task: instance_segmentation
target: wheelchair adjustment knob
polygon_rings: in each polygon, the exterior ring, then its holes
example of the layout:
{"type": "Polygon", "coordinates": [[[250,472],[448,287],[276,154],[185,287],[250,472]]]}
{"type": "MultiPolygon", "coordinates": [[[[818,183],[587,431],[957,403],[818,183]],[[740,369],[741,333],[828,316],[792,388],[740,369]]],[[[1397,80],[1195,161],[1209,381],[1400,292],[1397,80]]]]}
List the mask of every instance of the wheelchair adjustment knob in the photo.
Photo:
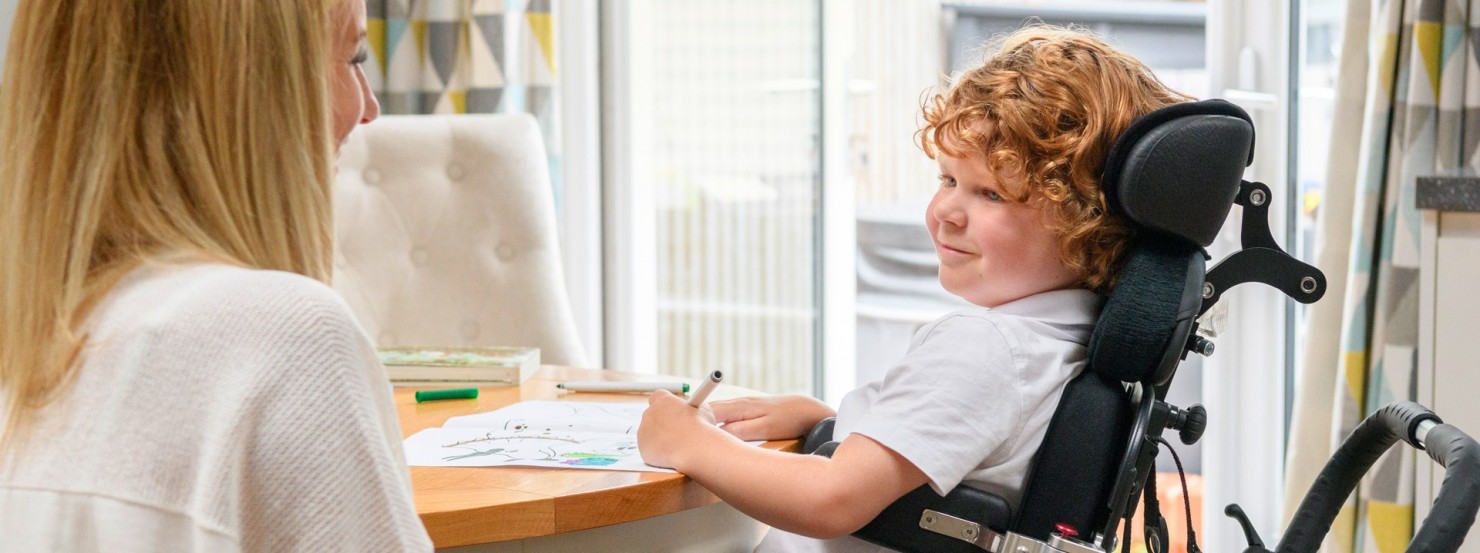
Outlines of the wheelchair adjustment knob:
{"type": "Polygon", "coordinates": [[[1197,353],[1205,357],[1211,356],[1215,350],[1215,346],[1214,342],[1196,334],[1193,334],[1188,337],[1187,348],[1189,351],[1197,353]]]}
{"type": "Polygon", "coordinates": [[[1163,404],[1168,411],[1165,424],[1166,428],[1178,430],[1181,441],[1186,445],[1193,445],[1199,440],[1206,428],[1207,422],[1207,416],[1206,409],[1198,403],[1184,409],[1168,404],[1163,404]]]}
{"type": "Polygon", "coordinates": [[[1201,437],[1206,428],[1207,422],[1207,413],[1205,408],[1199,404],[1194,404],[1185,410],[1185,420],[1179,430],[1180,441],[1186,445],[1194,445],[1201,437]]]}

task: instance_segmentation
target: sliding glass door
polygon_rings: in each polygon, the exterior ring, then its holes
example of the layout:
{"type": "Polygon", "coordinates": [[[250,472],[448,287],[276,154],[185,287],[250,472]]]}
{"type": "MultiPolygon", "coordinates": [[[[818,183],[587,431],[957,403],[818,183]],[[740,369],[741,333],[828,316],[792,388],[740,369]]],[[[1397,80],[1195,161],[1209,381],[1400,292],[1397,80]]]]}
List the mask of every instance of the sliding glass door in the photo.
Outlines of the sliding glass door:
{"type": "Polygon", "coordinates": [[[818,1],[776,0],[717,1],[633,0],[617,8],[625,22],[613,47],[617,95],[606,104],[619,120],[608,127],[609,190],[617,209],[607,211],[614,237],[608,265],[623,282],[607,291],[619,306],[607,327],[613,368],[694,376],[721,369],[730,383],[775,393],[814,393],[818,348],[817,268],[820,159],[820,30],[818,1]]]}

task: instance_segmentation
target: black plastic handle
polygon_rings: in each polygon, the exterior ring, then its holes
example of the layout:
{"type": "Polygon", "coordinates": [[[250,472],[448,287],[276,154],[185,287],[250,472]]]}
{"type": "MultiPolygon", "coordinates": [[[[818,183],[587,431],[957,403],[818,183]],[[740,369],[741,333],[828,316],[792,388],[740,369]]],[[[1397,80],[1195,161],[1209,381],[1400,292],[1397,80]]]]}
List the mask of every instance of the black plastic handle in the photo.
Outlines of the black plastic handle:
{"type": "Polygon", "coordinates": [[[1457,428],[1447,424],[1440,424],[1429,430],[1425,442],[1427,452],[1432,459],[1445,467],[1445,475],[1428,517],[1423,521],[1421,529],[1410,544],[1408,551],[1437,551],[1452,552],[1458,549],[1475,520],[1477,511],[1480,507],[1480,444],[1457,428]]]}
{"type": "Polygon", "coordinates": [[[1416,438],[1417,428],[1426,420],[1438,423],[1426,436],[1428,455],[1446,468],[1446,475],[1430,515],[1422,525],[1406,551],[1453,552],[1457,550],[1475,517],[1476,510],[1480,505],[1480,445],[1454,427],[1445,424],[1431,411],[1414,402],[1397,402],[1384,407],[1363,421],[1342,444],[1317,478],[1298,509],[1276,550],[1281,553],[1316,551],[1344,502],[1370,467],[1389,447],[1400,439],[1417,448],[1426,449],[1416,438]]]}

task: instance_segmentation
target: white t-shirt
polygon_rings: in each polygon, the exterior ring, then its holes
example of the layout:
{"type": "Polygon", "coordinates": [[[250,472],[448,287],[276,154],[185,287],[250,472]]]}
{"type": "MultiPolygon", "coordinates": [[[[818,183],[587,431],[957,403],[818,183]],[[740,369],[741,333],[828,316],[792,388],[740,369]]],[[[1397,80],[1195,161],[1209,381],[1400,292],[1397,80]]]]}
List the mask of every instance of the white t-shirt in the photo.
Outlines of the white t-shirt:
{"type": "MultiPolygon", "coordinates": [[[[833,439],[841,440],[851,433],[863,434],[900,454],[924,473],[933,489],[942,495],[962,483],[1004,497],[1015,509],[1019,503],[1029,467],[1066,383],[1083,369],[1086,359],[1086,345],[1101,305],[1101,297],[1087,290],[1061,290],[1039,294],[993,308],[972,307],[953,312],[924,326],[916,333],[906,356],[881,379],[847,393],[839,408],[833,439]]],[[[822,541],[772,529],[756,551],[876,552],[888,550],[850,536],[822,541]]]]}
{"type": "Polygon", "coordinates": [[[203,264],[166,266],[156,263],[143,266],[113,288],[87,320],[89,339],[73,381],[58,399],[40,410],[30,441],[18,456],[0,464],[0,551],[431,551],[431,544],[413,506],[399,427],[383,368],[344,302],[324,284],[296,274],[203,264]]]}

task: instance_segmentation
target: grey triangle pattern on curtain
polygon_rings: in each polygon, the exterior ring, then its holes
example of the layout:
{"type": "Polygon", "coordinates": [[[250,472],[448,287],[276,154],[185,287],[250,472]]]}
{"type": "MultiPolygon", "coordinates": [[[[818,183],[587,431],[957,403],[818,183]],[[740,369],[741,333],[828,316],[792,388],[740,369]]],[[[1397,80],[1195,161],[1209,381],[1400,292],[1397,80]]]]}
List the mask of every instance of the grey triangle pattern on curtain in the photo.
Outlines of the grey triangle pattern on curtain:
{"type": "Polygon", "coordinates": [[[552,88],[547,86],[530,86],[526,91],[526,107],[528,112],[537,116],[550,116],[554,107],[554,92],[552,88]]]}
{"type": "Polygon", "coordinates": [[[458,22],[426,22],[426,45],[428,55],[442,86],[446,87],[453,84],[453,74],[459,58],[462,53],[459,49],[459,40],[463,24],[458,22]]]}
{"type": "Polygon", "coordinates": [[[491,113],[497,111],[498,106],[504,91],[504,88],[470,88],[467,92],[467,110],[471,113],[491,113]]]}
{"type": "Polygon", "coordinates": [[[424,114],[431,113],[436,109],[438,103],[444,95],[440,92],[417,92],[412,95],[413,103],[412,110],[408,113],[420,113],[424,114]]]}
{"type": "Polygon", "coordinates": [[[405,19],[410,17],[412,11],[411,4],[412,0],[367,0],[367,5],[375,5],[375,8],[381,13],[383,17],[405,19]]]}
{"type": "Polygon", "coordinates": [[[506,67],[506,62],[504,38],[504,15],[478,15],[473,17],[473,22],[480,30],[486,46],[492,54],[494,60],[500,67],[506,67]]]}
{"type": "MultiPolygon", "coordinates": [[[[1460,155],[1458,165],[1473,170],[1480,166],[1480,72],[1472,65],[1467,65],[1464,80],[1464,88],[1461,109],[1463,127],[1460,133],[1460,155]]],[[[1468,2],[1465,12],[1464,28],[1467,34],[1461,42],[1463,60],[1469,64],[1480,62],[1480,14],[1474,2],[1468,2]]]]}
{"type": "Polygon", "coordinates": [[[419,107],[420,103],[417,94],[387,91],[377,95],[380,101],[382,113],[395,114],[420,113],[419,107]]]}

